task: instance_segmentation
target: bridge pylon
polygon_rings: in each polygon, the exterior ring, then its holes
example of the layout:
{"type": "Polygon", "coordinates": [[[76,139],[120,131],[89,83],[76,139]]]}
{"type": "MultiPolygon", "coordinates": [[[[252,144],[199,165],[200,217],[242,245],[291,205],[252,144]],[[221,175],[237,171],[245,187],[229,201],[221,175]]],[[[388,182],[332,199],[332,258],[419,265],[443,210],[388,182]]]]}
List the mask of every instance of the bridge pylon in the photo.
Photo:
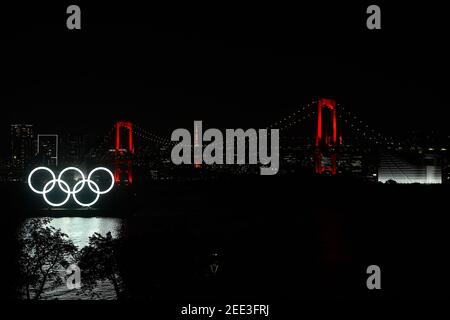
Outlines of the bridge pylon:
{"type": "Polygon", "coordinates": [[[118,121],[115,125],[116,133],[116,137],[114,155],[114,177],[117,184],[123,183],[128,184],[132,184],[133,180],[132,160],[134,152],[133,137],[133,126],[132,122],[126,121],[118,121]],[[122,131],[124,128],[126,131],[126,138],[123,144],[122,139],[122,131]]]}
{"type": "Polygon", "coordinates": [[[315,172],[318,174],[330,173],[334,176],[337,172],[336,152],[335,147],[343,142],[341,136],[338,142],[337,135],[336,104],[335,99],[320,98],[318,99],[317,118],[317,128],[315,146],[315,152],[314,156],[315,160],[315,172]],[[330,116],[325,117],[325,113],[330,116]],[[325,109],[329,112],[324,112],[325,109]]]}

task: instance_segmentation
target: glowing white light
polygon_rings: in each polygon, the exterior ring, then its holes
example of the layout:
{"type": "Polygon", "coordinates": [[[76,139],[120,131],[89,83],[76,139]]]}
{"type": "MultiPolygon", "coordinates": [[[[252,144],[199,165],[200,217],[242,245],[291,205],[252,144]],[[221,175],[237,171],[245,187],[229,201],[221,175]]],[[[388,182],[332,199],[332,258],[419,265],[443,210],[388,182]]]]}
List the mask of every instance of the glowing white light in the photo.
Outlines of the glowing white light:
{"type": "Polygon", "coordinates": [[[71,195],[73,195],[74,201],[79,205],[83,207],[88,207],[94,205],[98,200],[101,194],[109,193],[114,186],[114,175],[110,170],[104,167],[97,167],[90,172],[87,179],[81,170],[75,167],[67,167],[60,172],[57,179],[52,170],[46,167],[37,167],[31,171],[28,177],[28,184],[31,190],[36,193],[42,194],[45,202],[52,207],[58,207],[64,205],[69,200],[71,195]],[[51,181],[46,182],[42,190],[38,190],[31,184],[32,177],[38,170],[43,170],[50,173],[52,177],[51,181]],[[111,185],[105,190],[101,191],[97,183],[90,179],[94,173],[99,170],[108,172],[111,179],[111,185]],[[97,195],[94,200],[88,203],[84,203],[79,200],[75,194],[79,193],[84,187],[87,181],[89,189],[97,195]],[[47,197],[47,193],[53,190],[53,189],[57,183],[61,191],[66,192],[66,197],[62,202],[58,203],[51,202],[47,197]],[[78,172],[82,178],[71,189],[67,182],[65,182],[62,178],[65,173],[70,170],[78,172]]]}
{"type": "Polygon", "coordinates": [[[390,180],[394,181],[401,184],[419,183],[422,184],[441,184],[442,180],[441,167],[437,165],[426,166],[418,164],[411,163],[397,156],[390,154],[386,154],[381,157],[380,166],[378,172],[378,181],[385,183],[390,180]]]}
{"type": "Polygon", "coordinates": [[[56,179],[55,175],[52,170],[46,167],[37,167],[31,171],[28,177],[28,184],[31,189],[36,193],[40,194],[44,194],[44,190],[40,191],[37,190],[32,186],[31,179],[33,175],[36,171],[43,170],[48,171],[52,176],[52,186],[48,191],[48,192],[52,190],[56,183],[56,179]]]}
{"type": "MultiPolygon", "coordinates": [[[[48,184],[49,186],[52,182],[53,183],[53,187],[50,189],[53,189],[55,180],[50,180],[52,181],[47,182],[43,189],[43,197],[45,202],[49,205],[54,207],[58,207],[64,205],[70,198],[71,193],[69,191],[67,194],[66,199],[59,203],[54,203],[47,199],[47,193],[51,191],[52,190],[47,190],[48,184]]],[[[59,186],[60,184],[60,182],[67,187],[67,190],[71,190],[69,189],[69,185],[64,181],[57,179],[58,183],[59,186]]]]}
{"type": "Polygon", "coordinates": [[[64,192],[68,193],[72,193],[74,194],[79,192],[84,186],[86,181],[83,173],[81,170],[75,167],[67,167],[60,172],[58,176],[58,185],[64,192]],[[74,185],[74,189],[72,192],[68,187],[66,191],[62,186],[60,182],[62,177],[65,172],[69,171],[72,170],[78,172],[81,176],[82,178],[81,183],[82,181],[82,186],[77,190],[74,185]]]}
{"type": "MultiPolygon", "coordinates": [[[[114,186],[114,176],[112,172],[108,169],[104,167],[97,167],[90,172],[88,176],[87,181],[92,181],[91,178],[92,174],[97,171],[101,170],[105,171],[110,175],[111,179],[111,184],[108,189],[107,189],[104,191],[98,191],[99,195],[100,194],[104,194],[109,192],[114,186]]],[[[88,184],[89,188],[94,192],[96,192],[91,187],[89,182],[88,184]]],[[[97,189],[98,190],[98,186],[97,189]]]]}
{"type": "MultiPolygon", "coordinates": [[[[76,196],[76,193],[73,193],[73,197],[76,203],[81,206],[86,207],[88,207],[94,205],[98,200],[100,195],[100,191],[98,186],[95,182],[88,180],[87,179],[89,188],[96,193],[96,197],[95,198],[92,202],[88,203],[84,203],[78,200],[76,196]],[[95,186],[96,190],[93,190],[90,185],[91,183],[95,186]]],[[[77,185],[83,183],[84,186],[84,180],[77,182],[74,187],[75,190],[77,186],[77,185]]],[[[78,189],[81,190],[81,189],[82,188],[78,189]]]]}

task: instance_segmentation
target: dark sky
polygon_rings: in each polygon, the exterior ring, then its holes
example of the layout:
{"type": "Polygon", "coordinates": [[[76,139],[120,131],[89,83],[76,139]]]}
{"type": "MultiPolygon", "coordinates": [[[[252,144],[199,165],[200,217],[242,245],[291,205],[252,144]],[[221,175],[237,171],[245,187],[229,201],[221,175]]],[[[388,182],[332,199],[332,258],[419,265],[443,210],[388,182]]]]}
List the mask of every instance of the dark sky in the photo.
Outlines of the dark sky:
{"type": "Polygon", "coordinates": [[[162,8],[126,7],[82,7],[82,31],[68,31],[65,26],[65,5],[16,9],[7,41],[9,49],[5,103],[7,111],[1,122],[2,144],[7,145],[10,122],[34,122],[40,131],[82,131],[100,133],[118,119],[129,119],[162,134],[168,134],[177,127],[191,127],[193,120],[204,120],[207,127],[259,127],[278,119],[320,95],[334,98],[374,126],[389,133],[401,135],[414,129],[447,131],[445,113],[449,106],[447,98],[449,63],[448,34],[444,28],[443,10],[435,6],[416,8],[382,6],[382,30],[370,31],[365,28],[365,5],[324,5],[298,7],[222,8],[162,8]]]}

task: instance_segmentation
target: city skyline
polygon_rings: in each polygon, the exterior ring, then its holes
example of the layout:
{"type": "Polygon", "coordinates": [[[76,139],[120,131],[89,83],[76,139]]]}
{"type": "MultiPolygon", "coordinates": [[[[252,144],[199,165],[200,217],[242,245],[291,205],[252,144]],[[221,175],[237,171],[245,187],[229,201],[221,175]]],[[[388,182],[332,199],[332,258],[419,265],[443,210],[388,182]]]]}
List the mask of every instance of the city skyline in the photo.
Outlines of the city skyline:
{"type": "MultiPolygon", "coordinates": [[[[399,183],[448,183],[448,140],[430,136],[413,136],[407,140],[400,140],[396,137],[387,136],[371,127],[334,100],[321,98],[308,104],[266,127],[275,128],[284,134],[281,146],[282,173],[287,174],[302,170],[313,173],[311,158],[315,160],[316,174],[321,174],[330,170],[331,174],[360,176],[368,181],[374,180],[384,182],[395,181],[399,183]],[[299,135],[297,127],[309,127],[309,134],[299,135]],[[324,103],[332,109],[331,117],[324,103]],[[299,154],[296,150],[304,149],[299,154]],[[399,155],[392,156],[392,151],[399,155]],[[317,158],[318,150],[321,155],[317,158]]],[[[149,168],[136,175],[138,179],[175,179],[177,175],[166,165],[170,163],[170,149],[176,147],[176,140],[171,142],[167,137],[160,136],[131,122],[119,121],[103,136],[88,140],[88,134],[64,133],[60,135],[52,134],[43,134],[33,131],[34,125],[11,125],[11,133],[18,132],[18,141],[25,141],[16,128],[28,128],[27,142],[20,145],[34,145],[34,157],[24,155],[22,149],[15,151],[13,135],[11,154],[13,160],[17,158],[22,165],[18,166],[11,162],[12,168],[27,169],[31,168],[31,164],[58,167],[57,159],[67,165],[84,163],[89,165],[107,163],[115,168],[116,183],[123,179],[129,183],[136,178],[133,168],[149,168]],[[56,145],[46,140],[56,138],[56,145]],[[129,177],[121,177],[124,172],[129,177]],[[58,154],[58,149],[62,149],[62,153],[58,154]]],[[[197,163],[192,168],[202,169],[206,177],[215,177],[217,167],[227,168],[227,165],[204,165],[197,163]]],[[[195,127],[195,139],[189,142],[192,155],[196,157],[195,149],[199,148],[197,127],[195,127]]],[[[241,148],[237,139],[238,146],[251,160],[249,140],[241,148]]],[[[254,169],[243,167],[239,173],[255,173],[254,169]]],[[[245,128],[246,135],[251,134],[251,128],[245,128]]],[[[234,150],[234,156],[237,160],[239,156],[234,150]]],[[[180,146],[185,145],[184,139],[180,146]]],[[[202,126],[205,131],[209,128],[202,126]]]]}

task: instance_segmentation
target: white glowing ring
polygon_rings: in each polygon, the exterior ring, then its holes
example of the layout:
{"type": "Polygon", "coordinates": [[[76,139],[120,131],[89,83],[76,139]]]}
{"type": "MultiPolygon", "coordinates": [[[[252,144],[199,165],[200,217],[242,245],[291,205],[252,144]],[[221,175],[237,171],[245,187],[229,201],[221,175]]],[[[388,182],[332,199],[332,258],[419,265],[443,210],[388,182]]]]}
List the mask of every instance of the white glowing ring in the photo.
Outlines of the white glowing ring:
{"type": "MultiPolygon", "coordinates": [[[[72,193],[74,194],[79,192],[84,186],[86,181],[83,172],[79,169],[75,167],[67,167],[60,172],[58,176],[58,185],[60,189],[67,193],[72,193]],[[82,178],[81,183],[82,181],[82,186],[77,190],[74,185],[72,192],[70,189],[71,188],[64,189],[61,184],[63,174],[70,170],[72,170],[78,172],[81,176],[82,178]]],[[[75,184],[78,185],[78,183],[75,184]]]]}
{"type": "MultiPolygon", "coordinates": [[[[53,183],[53,187],[50,189],[53,189],[55,181],[56,180],[51,180],[46,183],[43,189],[43,197],[46,203],[50,205],[50,206],[57,207],[64,205],[70,198],[71,193],[69,192],[67,192],[67,194],[66,199],[59,203],[54,203],[48,200],[47,197],[47,193],[51,191],[46,188],[52,183],[53,183]]],[[[60,182],[67,187],[67,190],[70,190],[70,188],[68,184],[64,181],[57,179],[58,185],[60,185],[60,182]]]]}
{"type": "MultiPolygon", "coordinates": [[[[73,197],[76,203],[81,206],[86,207],[88,207],[94,205],[98,200],[101,193],[100,193],[98,185],[95,182],[88,180],[87,179],[89,188],[95,193],[96,193],[96,197],[95,198],[92,202],[88,203],[84,203],[78,200],[76,196],[76,193],[73,193],[73,197]],[[96,190],[93,190],[90,186],[91,183],[95,185],[96,190]]],[[[83,183],[83,187],[84,186],[85,180],[82,180],[76,183],[73,188],[76,189],[77,185],[83,183]]],[[[81,189],[82,188],[78,189],[81,190],[81,189]]]]}
{"type": "Polygon", "coordinates": [[[87,179],[89,188],[94,192],[101,194],[103,194],[107,193],[114,187],[114,183],[115,181],[113,173],[108,169],[104,167],[97,167],[90,172],[87,179]],[[91,179],[92,174],[97,171],[98,171],[101,170],[105,171],[110,175],[111,179],[111,184],[108,189],[107,189],[103,191],[99,191],[98,184],[97,187],[97,191],[93,190],[91,187],[91,182],[94,183],[91,179]]]}
{"type": "Polygon", "coordinates": [[[115,181],[113,173],[108,169],[104,167],[97,167],[90,172],[87,179],[81,170],[75,167],[67,167],[60,172],[57,179],[52,170],[46,167],[37,167],[31,171],[28,177],[28,185],[33,192],[43,195],[44,200],[49,206],[58,207],[64,205],[69,200],[71,195],[73,195],[74,201],[79,205],[83,207],[87,207],[91,206],[97,202],[101,194],[104,194],[110,191],[114,186],[115,181]],[[46,182],[42,190],[38,190],[34,188],[31,182],[33,174],[39,170],[43,170],[47,171],[51,174],[52,178],[50,181],[46,182]],[[93,173],[100,170],[105,171],[110,175],[111,183],[107,190],[101,191],[97,183],[91,179],[93,173]],[[48,200],[47,195],[50,191],[52,191],[57,183],[60,189],[67,194],[66,198],[60,203],[54,203],[48,200]],[[87,182],[89,189],[96,194],[95,199],[89,203],[84,203],[78,200],[76,196],[85,186],[86,182],[87,182]],[[72,189],[70,187],[62,178],[63,174],[70,170],[78,172],[81,176],[81,180],[75,183],[72,189]]]}
{"type": "Polygon", "coordinates": [[[35,193],[42,194],[49,192],[53,189],[56,183],[56,179],[55,175],[52,170],[46,167],[37,167],[31,171],[28,177],[28,184],[29,186],[35,193]],[[52,178],[51,183],[52,181],[52,186],[48,191],[44,192],[44,188],[42,191],[40,191],[34,188],[31,182],[31,179],[34,173],[39,170],[43,170],[47,171],[51,174],[52,178]]]}

